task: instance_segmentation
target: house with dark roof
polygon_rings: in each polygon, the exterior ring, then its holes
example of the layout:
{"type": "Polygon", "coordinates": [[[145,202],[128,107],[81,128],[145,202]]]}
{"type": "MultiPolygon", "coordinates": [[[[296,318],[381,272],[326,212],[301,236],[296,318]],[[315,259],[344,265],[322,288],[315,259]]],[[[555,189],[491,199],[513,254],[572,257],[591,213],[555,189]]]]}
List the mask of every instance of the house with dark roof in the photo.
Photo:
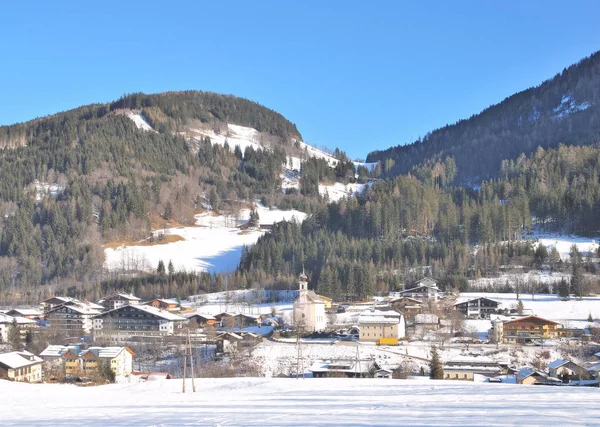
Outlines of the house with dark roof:
{"type": "Polygon", "coordinates": [[[168,311],[145,305],[126,305],[119,308],[107,311],[94,317],[93,322],[94,333],[98,336],[117,336],[158,335],[172,335],[183,327],[187,323],[187,319],[174,313],[168,311]]]}
{"type": "Polygon", "coordinates": [[[553,377],[559,378],[564,382],[570,382],[576,380],[584,380],[591,379],[593,375],[583,367],[568,359],[558,359],[548,363],[549,374],[553,377]]]}
{"type": "Polygon", "coordinates": [[[489,318],[491,314],[495,314],[498,310],[500,302],[484,297],[477,297],[464,300],[460,300],[454,304],[454,309],[460,312],[467,317],[474,318],[480,318],[485,319],[489,318]]]}
{"type": "Polygon", "coordinates": [[[403,291],[399,292],[400,297],[407,297],[415,299],[420,301],[424,301],[428,300],[437,301],[440,297],[440,290],[437,285],[437,281],[431,278],[427,277],[416,282],[414,286],[410,288],[403,291]]]}
{"type": "Polygon", "coordinates": [[[381,366],[372,359],[356,359],[349,358],[345,359],[327,359],[316,361],[309,369],[314,378],[338,377],[361,378],[365,378],[374,377],[377,371],[381,369],[381,366]]]}
{"type": "Polygon", "coordinates": [[[106,297],[99,301],[99,304],[103,306],[105,310],[110,310],[114,309],[119,308],[125,305],[136,305],[141,303],[141,299],[131,294],[120,293],[116,293],[106,297]]]}

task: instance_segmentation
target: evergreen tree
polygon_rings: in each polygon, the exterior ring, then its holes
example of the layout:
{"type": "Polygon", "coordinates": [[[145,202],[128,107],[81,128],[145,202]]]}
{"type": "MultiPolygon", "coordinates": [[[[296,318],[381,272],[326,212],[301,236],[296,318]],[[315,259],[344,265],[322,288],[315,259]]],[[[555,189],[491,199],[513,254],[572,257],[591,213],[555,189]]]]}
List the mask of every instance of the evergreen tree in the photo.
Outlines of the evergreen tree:
{"type": "Polygon", "coordinates": [[[524,305],[521,299],[518,300],[517,309],[517,314],[522,315],[524,310],[524,305]]]}
{"type": "Polygon", "coordinates": [[[174,275],[175,271],[174,266],[171,259],[170,261],[169,259],[168,268],[168,273],[170,276],[174,275]]]}
{"type": "Polygon", "coordinates": [[[160,259],[157,268],[157,270],[156,270],[159,275],[164,275],[165,273],[165,266],[163,261],[161,260],[160,259]]]}
{"type": "Polygon", "coordinates": [[[429,363],[430,375],[430,379],[443,379],[443,366],[438,353],[436,346],[433,346],[431,352],[431,359],[429,363]]]}
{"type": "Polygon", "coordinates": [[[170,201],[169,200],[166,204],[163,216],[164,219],[168,221],[169,220],[171,220],[173,215],[172,206],[170,201]]]}
{"type": "Polygon", "coordinates": [[[8,330],[8,342],[13,351],[21,350],[21,336],[20,329],[15,318],[12,323],[8,330]]]}

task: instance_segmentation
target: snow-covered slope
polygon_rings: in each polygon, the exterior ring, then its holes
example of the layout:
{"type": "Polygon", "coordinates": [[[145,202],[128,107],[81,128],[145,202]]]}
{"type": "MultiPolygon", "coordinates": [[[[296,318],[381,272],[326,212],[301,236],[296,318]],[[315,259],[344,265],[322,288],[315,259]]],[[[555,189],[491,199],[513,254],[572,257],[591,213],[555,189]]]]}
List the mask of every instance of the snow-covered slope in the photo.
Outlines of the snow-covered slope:
{"type": "Polygon", "coordinates": [[[191,380],[187,380],[186,394],[182,393],[182,380],[152,381],[134,384],[116,384],[94,387],[78,387],[74,385],[16,383],[4,380],[0,381],[0,393],[3,397],[0,412],[3,426],[20,426],[82,425],[91,426],[179,426],[186,425],[217,426],[440,426],[488,426],[492,425],[515,426],[600,426],[600,399],[597,388],[527,386],[456,381],[357,379],[334,378],[330,379],[197,378],[195,382],[196,392],[192,393],[191,380]]]}
{"type": "Polygon", "coordinates": [[[368,184],[355,184],[357,183],[349,184],[336,183],[332,185],[327,185],[319,184],[319,192],[321,196],[326,197],[332,202],[336,202],[343,198],[352,196],[355,193],[360,193],[366,188],[368,184]]]}
{"type": "Polygon", "coordinates": [[[141,116],[141,114],[131,111],[126,114],[128,118],[130,118],[135,124],[137,128],[146,131],[153,131],[152,127],[148,124],[146,120],[141,116]]]}
{"type": "Polygon", "coordinates": [[[540,243],[544,245],[549,250],[553,247],[555,247],[563,260],[570,260],[570,249],[573,244],[577,245],[578,249],[582,254],[584,256],[596,256],[598,248],[598,242],[600,241],[600,237],[593,238],[574,235],[569,235],[557,233],[549,233],[537,230],[535,227],[533,233],[527,236],[527,239],[538,239],[540,243]]]}
{"type": "MultiPolygon", "coordinates": [[[[156,269],[160,259],[166,264],[171,260],[176,270],[222,272],[235,270],[238,266],[243,246],[254,244],[265,231],[259,230],[250,230],[241,231],[239,225],[248,222],[250,209],[243,209],[236,217],[222,215],[214,216],[209,213],[200,214],[196,216],[196,227],[180,227],[167,229],[165,234],[181,236],[183,240],[165,244],[146,246],[136,245],[105,249],[105,267],[111,270],[143,270],[147,271],[156,269]]],[[[299,221],[304,221],[306,214],[295,210],[287,211],[272,209],[259,205],[257,209],[261,224],[270,224],[294,218],[299,221]]],[[[154,231],[154,235],[163,234],[165,230],[154,231]]]]}
{"type": "Polygon", "coordinates": [[[242,152],[242,154],[247,147],[251,147],[256,150],[264,148],[261,142],[261,133],[252,128],[230,124],[228,123],[226,132],[217,133],[213,130],[205,129],[190,128],[188,134],[191,139],[198,141],[203,137],[209,137],[212,144],[217,144],[223,146],[226,142],[232,151],[234,150],[236,146],[239,146],[242,152]]]}

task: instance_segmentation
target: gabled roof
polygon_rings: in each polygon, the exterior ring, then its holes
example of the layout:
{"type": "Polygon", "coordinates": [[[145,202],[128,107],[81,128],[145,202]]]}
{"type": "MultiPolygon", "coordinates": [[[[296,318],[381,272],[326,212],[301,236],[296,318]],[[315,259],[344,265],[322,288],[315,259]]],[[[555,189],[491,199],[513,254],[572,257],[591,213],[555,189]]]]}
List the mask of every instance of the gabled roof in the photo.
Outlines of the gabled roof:
{"type": "Polygon", "coordinates": [[[31,325],[36,324],[38,323],[34,320],[19,316],[11,316],[7,314],[0,313],[0,324],[11,324],[16,321],[17,325],[31,325]]]}
{"type": "Polygon", "coordinates": [[[72,302],[70,303],[62,304],[54,307],[47,313],[52,313],[60,309],[64,308],[68,308],[80,314],[96,315],[101,313],[101,309],[93,308],[83,303],[79,302],[72,302]]]}
{"type": "Polygon", "coordinates": [[[21,316],[40,316],[43,314],[40,310],[28,308],[15,308],[8,311],[7,310],[7,314],[13,313],[17,314],[21,316]]]}
{"type": "Polygon", "coordinates": [[[121,300],[136,301],[140,301],[141,299],[131,294],[119,293],[115,293],[117,294],[112,294],[102,299],[101,301],[113,300],[114,299],[121,300]]]}
{"type": "Polygon", "coordinates": [[[107,311],[98,315],[97,317],[100,318],[117,311],[126,310],[132,310],[130,309],[138,310],[154,315],[161,318],[165,320],[174,321],[184,321],[188,319],[165,310],[160,309],[146,305],[137,305],[128,305],[107,311]]]}
{"type": "Polygon", "coordinates": [[[98,358],[105,359],[111,359],[118,356],[122,351],[127,351],[134,355],[136,354],[132,350],[125,346],[121,347],[113,346],[115,347],[90,347],[89,349],[85,350],[80,353],[80,357],[84,355],[85,353],[90,352],[97,356],[98,358]]]}
{"type": "Polygon", "coordinates": [[[195,312],[190,312],[186,313],[183,313],[182,316],[188,319],[195,317],[200,317],[207,320],[216,320],[214,316],[206,314],[203,314],[195,312]]]}
{"type": "Polygon", "coordinates": [[[548,368],[555,369],[567,364],[572,361],[565,359],[558,359],[553,361],[548,364],[548,368]]]}
{"type": "Polygon", "coordinates": [[[64,303],[73,301],[77,301],[75,298],[59,296],[54,296],[42,301],[42,303],[46,303],[51,302],[54,300],[58,303],[64,303]]]}
{"type": "MultiPolygon", "coordinates": [[[[40,353],[41,358],[42,357],[46,357],[50,358],[52,357],[57,358],[55,357],[60,357],[68,351],[69,347],[61,345],[50,345],[40,353]]],[[[74,350],[78,351],[78,348],[71,348],[74,350]]]]}
{"type": "Polygon", "coordinates": [[[504,322],[504,325],[508,324],[521,322],[526,321],[532,322],[535,323],[541,323],[558,325],[560,323],[546,319],[536,316],[531,315],[529,316],[525,316],[517,319],[504,322]]]}
{"type": "Polygon", "coordinates": [[[67,302],[62,305],[68,306],[72,306],[87,307],[93,309],[99,310],[103,310],[105,306],[91,302],[87,300],[83,301],[75,300],[73,301],[67,302]]]}
{"type": "Polygon", "coordinates": [[[25,351],[15,351],[13,352],[0,354],[0,365],[4,366],[11,369],[15,369],[36,364],[43,362],[43,360],[37,356],[29,352],[25,351]]]}
{"type": "Polygon", "coordinates": [[[158,301],[164,304],[171,305],[171,304],[178,305],[180,304],[175,300],[171,299],[156,298],[146,302],[145,304],[148,304],[155,301],[158,301]]]}

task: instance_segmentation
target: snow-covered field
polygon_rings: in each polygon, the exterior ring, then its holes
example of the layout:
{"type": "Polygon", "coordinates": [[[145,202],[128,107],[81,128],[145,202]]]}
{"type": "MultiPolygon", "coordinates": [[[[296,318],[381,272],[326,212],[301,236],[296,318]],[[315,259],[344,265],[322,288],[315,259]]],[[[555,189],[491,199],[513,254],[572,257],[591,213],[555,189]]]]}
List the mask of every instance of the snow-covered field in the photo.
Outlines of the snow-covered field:
{"type": "MultiPolygon", "coordinates": [[[[243,246],[253,245],[265,232],[260,230],[252,230],[240,231],[239,225],[248,221],[249,209],[244,209],[235,217],[220,215],[201,214],[196,216],[197,226],[172,228],[166,230],[167,235],[175,235],[182,236],[183,240],[166,244],[147,246],[123,246],[105,249],[105,267],[111,270],[128,270],[132,269],[149,270],[155,269],[161,259],[166,264],[171,260],[176,270],[222,272],[235,270],[239,263],[243,246]]],[[[306,214],[295,210],[287,211],[272,209],[259,205],[257,209],[261,224],[270,224],[294,218],[301,222],[305,219],[306,214]]],[[[158,230],[155,234],[163,233],[165,230],[158,230]]]]}
{"type": "Polygon", "coordinates": [[[0,380],[0,415],[3,426],[180,426],[185,425],[218,426],[439,426],[600,426],[600,395],[596,388],[550,387],[421,380],[350,379],[298,379],[231,378],[227,379],[197,379],[194,394],[189,379],[183,395],[181,379],[131,384],[118,384],[95,387],[78,387],[71,385],[14,383],[0,380]]]}
{"type": "Polygon", "coordinates": [[[555,247],[563,260],[570,260],[570,249],[573,244],[577,245],[579,251],[585,256],[590,256],[595,253],[597,254],[598,244],[600,237],[593,238],[574,235],[568,235],[556,233],[543,232],[534,227],[532,234],[528,235],[526,239],[538,239],[540,243],[544,245],[549,250],[553,247],[555,247]]]}

